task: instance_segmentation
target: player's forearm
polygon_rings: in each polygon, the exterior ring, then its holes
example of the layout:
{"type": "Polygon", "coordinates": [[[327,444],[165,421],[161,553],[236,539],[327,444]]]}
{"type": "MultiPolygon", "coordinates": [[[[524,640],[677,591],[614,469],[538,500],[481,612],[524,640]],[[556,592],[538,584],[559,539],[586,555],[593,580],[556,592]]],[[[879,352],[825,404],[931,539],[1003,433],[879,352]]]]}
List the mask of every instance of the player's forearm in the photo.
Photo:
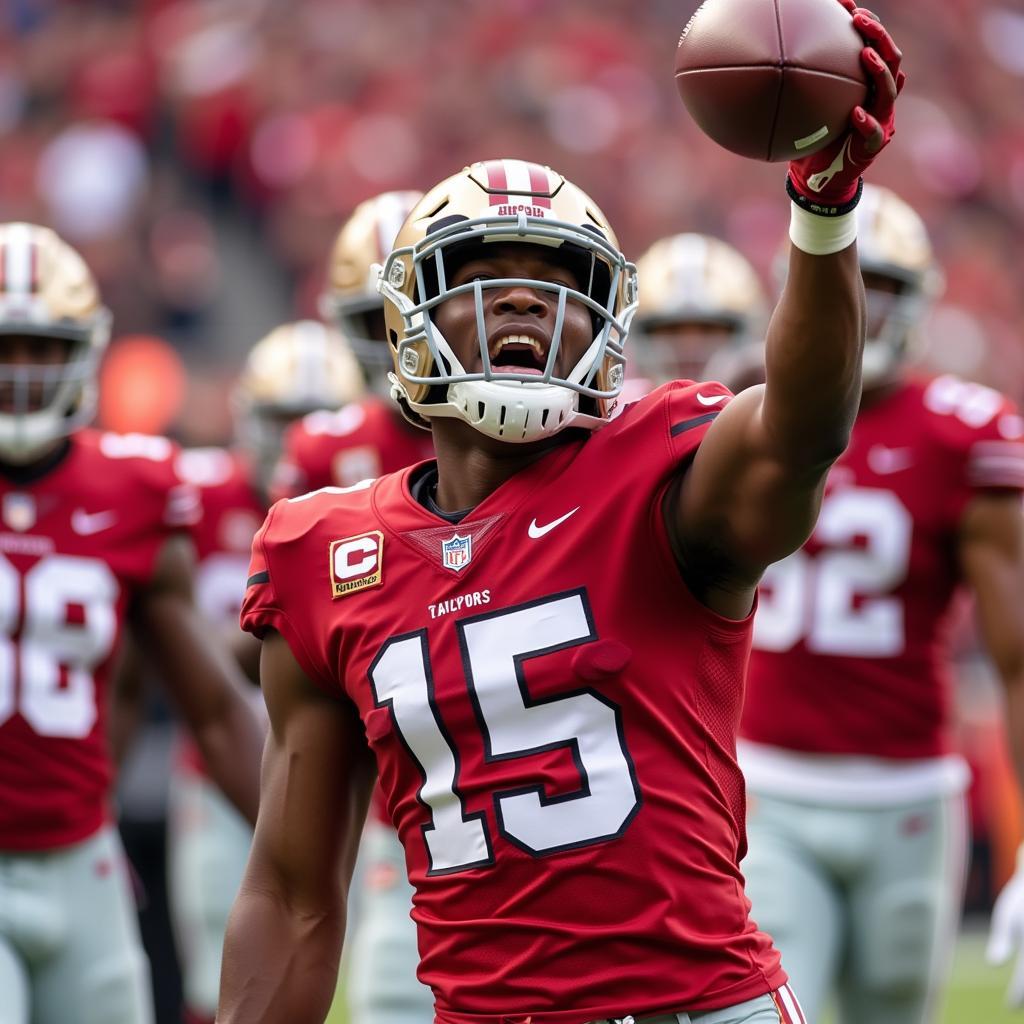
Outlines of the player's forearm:
{"type": "Polygon", "coordinates": [[[220,789],[251,824],[255,823],[259,805],[259,768],[264,734],[256,714],[243,698],[225,701],[224,708],[218,715],[193,727],[193,732],[211,776],[220,789]]]}
{"type": "Polygon", "coordinates": [[[344,909],[340,898],[316,913],[303,913],[293,908],[280,896],[243,887],[232,910],[225,938],[217,1024],[292,1024],[309,1021],[322,1021],[326,1017],[334,994],[344,931],[344,909]]]}
{"type": "Polygon", "coordinates": [[[864,316],[864,297],[855,245],[826,256],[812,256],[793,247],[786,286],[771,323],[766,346],[766,385],[763,409],[764,425],[781,461],[811,467],[829,463],[845,450],[860,401],[864,316]]]}

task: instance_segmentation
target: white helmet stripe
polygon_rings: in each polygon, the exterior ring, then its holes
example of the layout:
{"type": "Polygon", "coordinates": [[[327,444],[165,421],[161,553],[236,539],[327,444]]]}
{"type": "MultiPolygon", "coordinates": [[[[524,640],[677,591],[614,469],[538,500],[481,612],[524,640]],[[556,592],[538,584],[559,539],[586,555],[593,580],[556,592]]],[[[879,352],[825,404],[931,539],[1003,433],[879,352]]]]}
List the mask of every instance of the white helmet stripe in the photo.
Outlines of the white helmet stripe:
{"type": "Polygon", "coordinates": [[[35,283],[36,248],[33,243],[31,231],[27,224],[12,224],[9,229],[4,251],[5,264],[4,269],[4,290],[9,295],[17,297],[27,297],[32,294],[35,283]]]}
{"type": "Polygon", "coordinates": [[[705,276],[708,264],[708,249],[707,238],[698,234],[688,233],[680,235],[673,239],[670,257],[673,270],[673,287],[676,293],[676,301],[679,306],[700,306],[706,299],[704,292],[706,285],[705,276]]]}
{"type": "Polygon", "coordinates": [[[328,362],[327,343],[327,333],[323,326],[312,320],[302,320],[294,325],[295,378],[293,382],[297,395],[304,400],[321,393],[324,385],[324,376],[328,362]]]}

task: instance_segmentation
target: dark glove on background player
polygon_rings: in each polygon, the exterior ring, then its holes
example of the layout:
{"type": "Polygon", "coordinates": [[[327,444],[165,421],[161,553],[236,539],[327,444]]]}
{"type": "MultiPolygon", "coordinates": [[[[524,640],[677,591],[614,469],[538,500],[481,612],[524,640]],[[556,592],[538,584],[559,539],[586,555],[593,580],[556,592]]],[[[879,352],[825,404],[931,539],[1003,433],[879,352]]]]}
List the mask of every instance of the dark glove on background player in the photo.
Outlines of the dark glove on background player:
{"type": "Polygon", "coordinates": [[[856,7],[853,0],[837,0],[852,14],[854,26],[867,43],[860,56],[867,73],[870,89],[867,107],[854,107],[850,116],[851,130],[824,149],[790,163],[787,190],[797,204],[814,213],[832,217],[847,212],[855,206],[860,194],[862,174],[894,135],[895,100],[905,84],[906,76],[900,68],[902,54],[885,29],[870,11],[856,7]]]}

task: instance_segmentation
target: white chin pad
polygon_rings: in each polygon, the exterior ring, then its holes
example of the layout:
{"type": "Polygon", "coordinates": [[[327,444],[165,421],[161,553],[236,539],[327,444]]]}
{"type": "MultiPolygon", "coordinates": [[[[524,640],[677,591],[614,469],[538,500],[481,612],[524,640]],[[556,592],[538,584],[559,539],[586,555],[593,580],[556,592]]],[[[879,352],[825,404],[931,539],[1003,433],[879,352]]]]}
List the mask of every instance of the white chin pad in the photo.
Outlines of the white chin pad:
{"type": "Polygon", "coordinates": [[[514,443],[525,443],[550,436],[562,429],[575,414],[579,395],[564,386],[503,381],[471,381],[451,385],[448,390],[448,401],[472,427],[493,438],[514,443]]]}

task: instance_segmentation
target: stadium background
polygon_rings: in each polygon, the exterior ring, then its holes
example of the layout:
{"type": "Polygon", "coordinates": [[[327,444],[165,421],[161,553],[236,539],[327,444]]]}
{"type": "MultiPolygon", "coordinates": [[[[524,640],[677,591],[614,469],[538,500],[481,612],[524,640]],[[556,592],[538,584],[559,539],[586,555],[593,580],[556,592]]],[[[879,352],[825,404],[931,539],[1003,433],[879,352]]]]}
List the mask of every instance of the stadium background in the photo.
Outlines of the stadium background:
{"type": "MultiPolygon", "coordinates": [[[[676,37],[696,4],[691,0],[503,0],[417,0],[10,0],[0,8],[0,217],[49,223],[81,250],[96,272],[115,319],[114,340],[105,366],[101,417],[112,428],[170,432],[189,445],[230,440],[230,383],[247,348],[281,320],[315,315],[328,247],[340,222],[360,200],[385,189],[427,186],[474,159],[511,155],[552,164],[600,201],[632,258],[658,236],[681,229],[718,233],[750,256],[767,281],[788,214],[778,166],[747,162],[715,148],[688,122],[670,78],[676,37]]],[[[1013,3],[952,0],[909,4],[882,0],[873,5],[904,49],[910,85],[901,101],[898,138],[871,177],[908,198],[926,218],[947,275],[947,291],[930,318],[926,356],[932,364],[999,387],[1020,402],[1024,397],[1024,15],[1013,3]]],[[[999,696],[966,626],[962,645],[961,698],[964,742],[974,767],[975,856],[968,892],[968,912],[983,915],[1010,868],[1021,826],[997,718],[999,696]]],[[[162,1022],[177,1021],[177,979],[163,920],[162,865],[169,716],[154,696],[147,730],[130,755],[121,792],[125,836],[143,884],[143,922],[153,956],[162,1022]]],[[[1003,977],[980,967],[977,940],[966,940],[957,998],[998,1000],[1003,977]]],[[[949,1021],[996,1022],[976,1001],[971,1009],[950,1008],[949,1021]]]]}

